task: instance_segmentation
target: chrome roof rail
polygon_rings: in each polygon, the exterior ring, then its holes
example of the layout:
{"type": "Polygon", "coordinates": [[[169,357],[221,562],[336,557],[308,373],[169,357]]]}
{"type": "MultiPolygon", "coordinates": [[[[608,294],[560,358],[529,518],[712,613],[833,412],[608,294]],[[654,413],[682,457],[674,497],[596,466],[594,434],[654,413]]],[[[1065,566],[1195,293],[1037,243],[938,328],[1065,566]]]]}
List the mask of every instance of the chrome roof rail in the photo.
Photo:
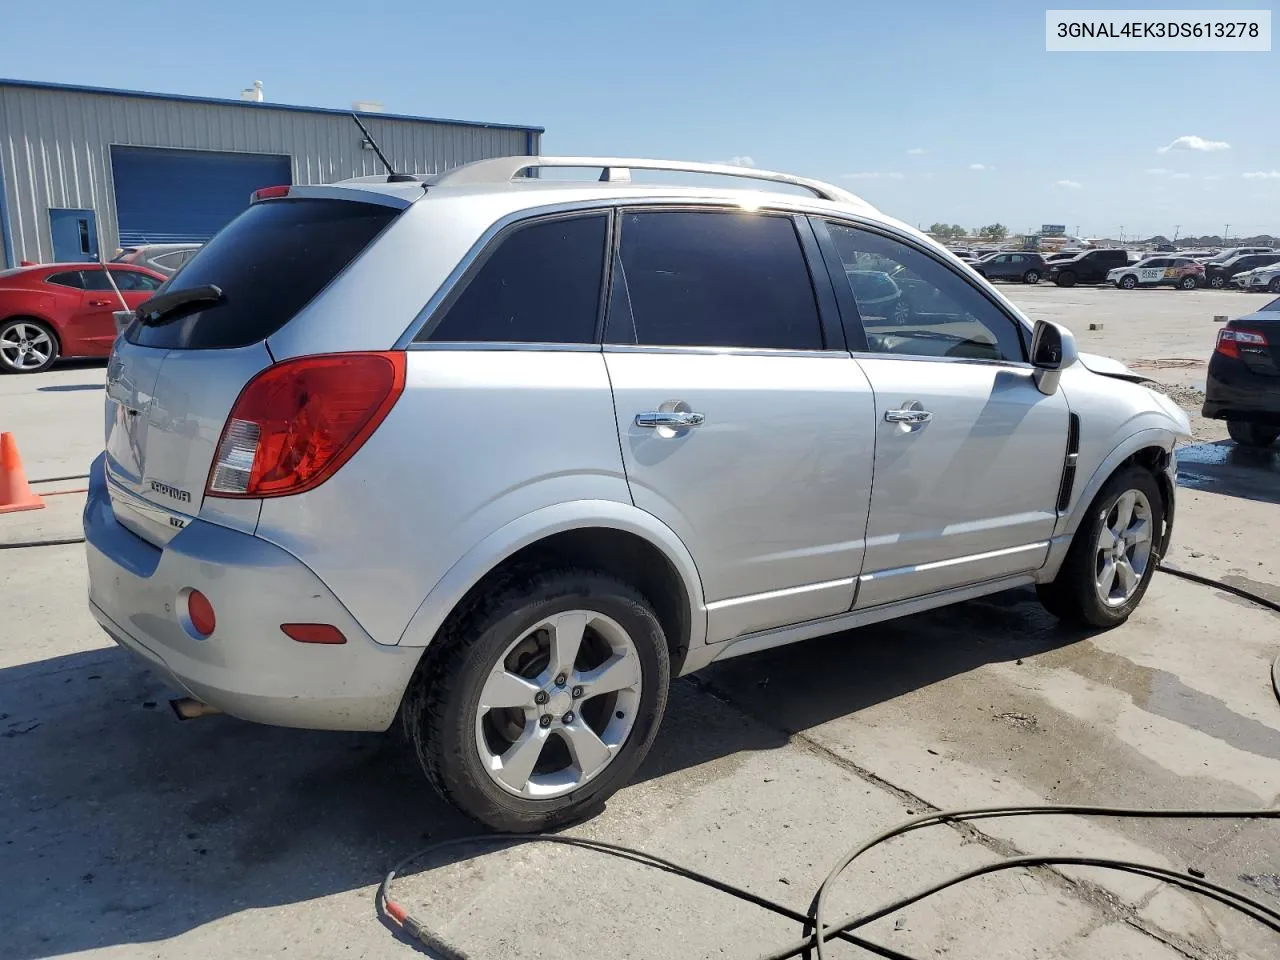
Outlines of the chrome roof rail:
{"type": "Polygon", "coordinates": [[[568,168],[601,169],[600,182],[630,182],[630,170],[672,171],[724,176],[792,185],[809,191],[821,200],[863,203],[860,198],[834,185],[822,181],[750,167],[683,161],[629,158],[523,156],[486,159],[466,164],[430,178],[428,184],[443,186],[471,186],[509,183],[525,170],[551,167],[568,168]]]}

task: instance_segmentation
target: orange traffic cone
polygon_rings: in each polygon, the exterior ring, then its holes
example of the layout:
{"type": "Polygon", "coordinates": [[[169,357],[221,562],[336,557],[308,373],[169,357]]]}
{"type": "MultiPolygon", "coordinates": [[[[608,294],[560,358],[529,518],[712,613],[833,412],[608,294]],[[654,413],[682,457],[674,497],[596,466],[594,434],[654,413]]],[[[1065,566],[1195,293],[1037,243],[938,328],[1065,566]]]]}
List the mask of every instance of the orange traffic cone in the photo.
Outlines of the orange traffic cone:
{"type": "Polygon", "coordinates": [[[15,439],[11,433],[0,433],[0,514],[28,510],[43,509],[45,505],[41,498],[32,492],[24,473],[15,439]]]}

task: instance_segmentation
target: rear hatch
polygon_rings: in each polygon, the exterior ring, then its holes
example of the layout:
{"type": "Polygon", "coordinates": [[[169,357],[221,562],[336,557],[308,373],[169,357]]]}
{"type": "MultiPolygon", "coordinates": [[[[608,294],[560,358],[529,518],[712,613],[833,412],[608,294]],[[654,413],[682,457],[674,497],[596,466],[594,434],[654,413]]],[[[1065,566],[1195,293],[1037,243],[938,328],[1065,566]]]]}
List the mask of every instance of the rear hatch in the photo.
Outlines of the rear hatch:
{"type": "Polygon", "coordinates": [[[118,521],[151,543],[164,544],[195,515],[251,530],[257,521],[257,501],[205,500],[204,491],[222,428],[241,390],[252,377],[274,362],[265,342],[342,273],[395,218],[403,206],[334,198],[331,191],[320,197],[284,197],[254,203],[210,241],[149,302],[160,305],[165,295],[203,290],[202,299],[157,316],[144,305],[117,340],[108,366],[105,416],[108,487],[118,521]]]}

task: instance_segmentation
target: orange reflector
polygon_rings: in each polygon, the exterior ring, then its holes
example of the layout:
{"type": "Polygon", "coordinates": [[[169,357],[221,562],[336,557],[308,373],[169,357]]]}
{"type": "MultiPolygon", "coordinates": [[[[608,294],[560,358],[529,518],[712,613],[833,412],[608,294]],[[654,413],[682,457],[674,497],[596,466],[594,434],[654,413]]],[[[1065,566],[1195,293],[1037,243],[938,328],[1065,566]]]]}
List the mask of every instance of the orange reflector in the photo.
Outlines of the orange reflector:
{"type": "Polygon", "coordinates": [[[188,613],[191,624],[195,631],[201,635],[207,637],[214,631],[216,624],[215,614],[209,599],[198,590],[192,589],[187,597],[188,613]]]}
{"type": "Polygon", "coordinates": [[[288,636],[298,642],[317,644],[345,644],[347,638],[335,627],[328,624],[302,623],[281,624],[281,630],[288,636]]]}

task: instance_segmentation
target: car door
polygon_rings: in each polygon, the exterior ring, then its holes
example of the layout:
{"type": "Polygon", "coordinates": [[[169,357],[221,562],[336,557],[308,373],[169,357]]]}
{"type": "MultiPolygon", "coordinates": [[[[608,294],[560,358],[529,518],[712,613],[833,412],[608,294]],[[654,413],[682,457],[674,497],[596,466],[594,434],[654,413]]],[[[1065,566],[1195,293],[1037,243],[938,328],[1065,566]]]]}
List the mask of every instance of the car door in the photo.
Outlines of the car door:
{"type": "MultiPolygon", "coordinates": [[[[830,278],[819,261],[816,286],[809,269],[818,251],[807,220],[790,215],[717,208],[684,209],[631,208],[622,212],[610,291],[604,347],[627,478],[635,505],[659,518],[685,542],[697,564],[708,609],[708,637],[713,642],[785,624],[843,613],[850,608],[863,555],[874,448],[874,402],[867,378],[849,356],[840,328],[830,278]]],[[[854,280],[889,311],[900,297],[895,284],[867,275],[854,280]]]]}
{"type": "Polygon", "coordinates": [[[985,275],[991,279],[1006,279],[1008,275],[1010,256],[1003,254],[991,258],[989,269],[984,271],[985,275]]]}
{"type": "Polygon", "coordinates": [[[1139,282],[1143,284],[1155,284],[1164,279],[1172,264],[1172,260],[1168,258],[1156,258],[1146,262],[1143,266],[1136,270],[1139,282]]]}
{"type": "Polygon", "coordinates": [[[75,326],[86,355],[108,355],[117,333],[112,313],[124,309],[133,309],[150,297],[161,283],[145,274],[130,270],[112,269],[112,278],[117,282],[114,289],[103,268],[81,270],[84,286],[80,309],[75,318],[75,326]]]}
{"type": "Polygon", "coordinates": [[[1046,396],[1036,387],[1026,355],[1026,328],[990,296],[922,246],[877,228],[820,220],[814,225],[830,258],[845,268],[895,270],[918,286],[934,290],[929,311],[916,310],[906,323],[858,300],[855,288],[837,289],[855,357],[875,394],[876,437],[873,484],[863,565],[855,605],[867,607],[1034,571],[1044,563],[1057,517],[1056,501],[1066,457],[1069,411],[1062,393],[1046,396]]]}

